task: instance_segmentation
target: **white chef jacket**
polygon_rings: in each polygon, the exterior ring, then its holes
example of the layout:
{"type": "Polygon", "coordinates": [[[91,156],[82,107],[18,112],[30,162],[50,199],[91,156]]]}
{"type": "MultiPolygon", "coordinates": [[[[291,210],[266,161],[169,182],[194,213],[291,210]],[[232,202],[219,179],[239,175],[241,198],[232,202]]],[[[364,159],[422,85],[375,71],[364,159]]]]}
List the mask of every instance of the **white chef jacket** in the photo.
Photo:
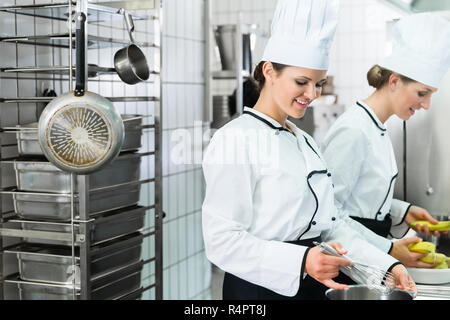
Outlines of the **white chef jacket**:
{"type": "Polygon", "coordinates": [[[307,247],[284,243],[290,241],[309,239],[321,236],[323,241],[338,241],[349,251],[348,255],[358,261],[377,266],[386,271],[398,261],[372,245],[340,219],[334,203],[332,180],[323,160],[318,147],[310,136],[288,121],[287,125],[295,132],[295,136],[281,126],[278,122],[254,109],[245,108],[243,115],[229,123],[216,132],[208,147],[203,160],[203,170],[206,183],[206,192],[202,210],[202,221],[206,255],[210,261],[223,270],[249,282],[269,289],[279,294],[287,296],[295,296],[301,288],[301,282],[306,275],[304,269],[307,247]]]}
{"type": "MultiPolygon", "coordinates": [[[[404,220],[410,204],[401,200],[393,199],[394,186],[398,174],[398,170],[392,145],[385,126],[377,117],[371,108],[361,100],[339,117],[327,133],[322,145],[322,151],[333,177],[336,199],[342,206],[340,212],[345,219],[351,216],[382,221],[389,214],[392,220],[390,236],[400,238],[404,236],[409,228],[404,220]]],[[[380,248],[389,247],[387,243],[379,237],[370,237],[369,241],[380,248]]],[[[352,221],[352,226],[364,233],[369,234],[368,229],[362,229],[360,224],[352,221]]]]}

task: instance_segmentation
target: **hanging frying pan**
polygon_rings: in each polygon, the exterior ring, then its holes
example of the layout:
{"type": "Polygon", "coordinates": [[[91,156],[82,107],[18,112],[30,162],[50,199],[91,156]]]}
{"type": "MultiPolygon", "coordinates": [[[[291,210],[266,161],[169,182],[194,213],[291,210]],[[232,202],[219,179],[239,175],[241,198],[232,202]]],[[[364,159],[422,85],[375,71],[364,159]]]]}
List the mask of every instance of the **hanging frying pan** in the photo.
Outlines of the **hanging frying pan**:
{"type": "Polygon", "coordinates": [[[76,90],[64,94],[54,99],[46,106],[39,120],[38,132],[40,145],[47,159],[62,170],[79,174],[85,174],[96,171],[114,159],[119,153],[124,137],[124,126],[120,114],[109,100],[95,93],[86,91],[86,37],[86,15],[82,13],[76,17],[76,90]]]}

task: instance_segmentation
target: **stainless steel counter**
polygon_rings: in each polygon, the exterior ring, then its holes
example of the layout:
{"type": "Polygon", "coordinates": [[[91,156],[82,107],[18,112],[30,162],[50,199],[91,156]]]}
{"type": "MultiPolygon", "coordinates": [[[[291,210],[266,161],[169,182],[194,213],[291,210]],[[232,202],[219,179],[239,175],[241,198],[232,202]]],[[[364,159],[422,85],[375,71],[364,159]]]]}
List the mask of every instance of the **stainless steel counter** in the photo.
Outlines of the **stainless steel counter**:
{"type": "Polygon", "coordinates": [[[418,294],[416,300],[450,300],[450,283],[445,283],[447,284],[435,285],[425,285],[417,284],[418,292],[418,294]]]}

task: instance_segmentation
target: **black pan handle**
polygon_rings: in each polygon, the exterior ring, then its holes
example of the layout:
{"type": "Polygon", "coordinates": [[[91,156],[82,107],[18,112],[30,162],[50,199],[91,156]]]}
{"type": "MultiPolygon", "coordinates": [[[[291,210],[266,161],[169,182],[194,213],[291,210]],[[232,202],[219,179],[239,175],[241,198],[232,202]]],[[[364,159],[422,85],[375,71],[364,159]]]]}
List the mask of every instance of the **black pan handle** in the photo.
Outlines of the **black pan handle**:
{"type": "Polygon", "coordinates": [[[86,43],[85,39],[86,35],[85,31],[86,29],[86,16],[82,11],[76,18],[76,43],[75,41],[76,49],[76,66],[75,70],[76,80],[75,96],[83,96],[85,92],[86,84],[85,86],[86,64],[86,55],[85,57],[86,49],[86,43]]]}

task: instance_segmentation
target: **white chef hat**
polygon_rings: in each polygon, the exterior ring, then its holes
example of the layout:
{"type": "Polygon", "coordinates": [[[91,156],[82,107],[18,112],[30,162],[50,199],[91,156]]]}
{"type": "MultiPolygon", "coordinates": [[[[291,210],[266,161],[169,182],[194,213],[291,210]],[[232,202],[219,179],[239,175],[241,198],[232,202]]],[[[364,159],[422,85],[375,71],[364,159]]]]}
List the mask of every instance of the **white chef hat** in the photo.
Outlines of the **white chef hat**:
{"type": "Polygon", "coordinates": [[[450,68],[450,23],[439,15],[434,13],[419,13],[403,18],[394,25],[393,30],[393,50],[391,55],[386,58],[379,64],[380,66],[434,88],[438,88],[444,76],[450,68]]]}
{"type": "Polygon", "coordinates": [[[279,0],[277,6],[272,23],[272,34],[266,46],[262,61],[268,61],[292,66],[296,66],[319,70],[328,70],[329,62],[329,53],[336,30],[338,22],[339,0],[279,0]]]}

